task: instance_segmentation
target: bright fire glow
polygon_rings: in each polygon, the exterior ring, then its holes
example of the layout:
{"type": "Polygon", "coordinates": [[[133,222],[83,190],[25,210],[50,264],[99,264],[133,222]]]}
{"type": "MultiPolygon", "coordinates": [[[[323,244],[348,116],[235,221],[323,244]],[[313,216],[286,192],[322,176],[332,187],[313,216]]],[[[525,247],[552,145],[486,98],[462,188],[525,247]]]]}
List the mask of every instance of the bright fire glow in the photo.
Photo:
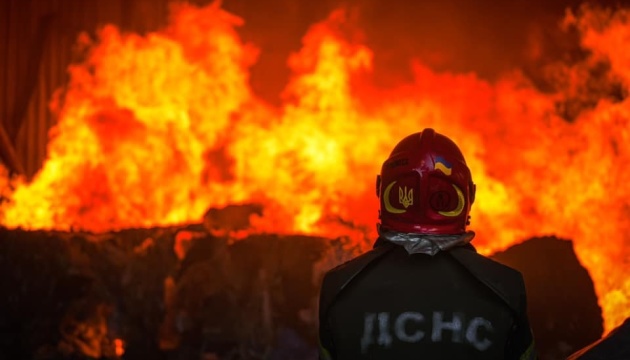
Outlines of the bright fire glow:
{"type": "MultiPolygon", "coordinates": [[[[51,134],[47,162],[31,182],[11,181],[0,168],[0,193],[8,199],[0,209],[0,224],[14,228],[104,231],[132,227],[162,226],[200,221],[207,208],[252,202],[265,205],[263,216],[253,218],[254,231],[363,238],[374,236],[377,210],[374,179],[391,148],[405,135],[430,126],[456,140],[466,156],[479,189],[472,215],[472,228],[478,235],[474,243],[487,255],[534,236],[553,235],[574,240],[576,252],[594,280],[608,331],[630,315],[630,159],[630,99],[615,101],[601,97],[593,108],[581,112],[571,123],[558,116],[556,105],[572,93],[544,94],[516,71],[491,84],[471,74],[436,73],[422,64],[414,64],[415,81],[396,88],[380,89],[370,84],[373,50],[343,38],[337,28],[345,22],[344,12],[334,12],[327,20],[312,27],[304,38],[302,50],[288,60],[294,75],[286,88],[284,104],[278,108],[262,102],[250,89],[248,75],[258,50],[241,42],[234,28],[242,21],[213,5],[202,8],[183,5],[175,10],[169,28],[143,36],[122,33],[112,25],[101,29],[98,40],[82,39],[90,51],[86,62],[70,67],[71,79],[62,98],[53,108],[60,120],[51,134]]],[[[630,20],[626,11],[611,13],[589,10],[582,16],[567,19],[581,30],[583,47],[592,51],[587,63],[563,68],[569,79],[582,74],[583,68],[602,60],[610,63],[612,80],[619,82],[627,94],[630,86],[630,20]]]]}
{"type": "Polygon", "coordinates": [[[125,344],[123,340],[121,339],[114,339],[114,344],[115,352],[116,356],[121,357],[124,355],[125,351],[125,344]]]}

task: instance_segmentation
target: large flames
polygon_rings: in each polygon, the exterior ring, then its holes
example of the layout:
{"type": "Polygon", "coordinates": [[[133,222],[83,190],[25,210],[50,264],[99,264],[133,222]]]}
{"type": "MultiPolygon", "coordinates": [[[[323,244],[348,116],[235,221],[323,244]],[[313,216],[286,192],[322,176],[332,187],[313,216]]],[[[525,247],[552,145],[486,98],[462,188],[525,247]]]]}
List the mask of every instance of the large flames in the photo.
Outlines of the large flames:
{"type": "Polygon", "coordinates": [[[630,315],[630,167],[630,98],[611,99],[593,92],[591,104],[569,121],[559,116],[559,106],[582,93],[588,68],[607,64],[609,70],[603,80],[620,84],[625,95],[630,85],[630,20],[626,11],[610,12],[587,9],[578,17],[568,16],[565,25],[579,29],[583,47],[591,52],[585,61],[555,68],[565,84],[552,94],[541,92],[517,71],[491,83],[470,74],[437,73],[419,63],[414,64],[415,82],[384,90],[370,84],[373,51],[343,37],[344,12],[335,12],[325,21],[312,27],[304,38],[302,50],[288,60],[294,74],[284,93],[285,104],[278,108],[265,103],[250,90],[247,68],[255,62],[258,50],[241,42],[234,28],[242,21],[214,4],[203,8],[182,5],[175,10],[169,28],[147,35],[123,34],[114,26],[103,27],[97,40],[81,38],[88,51],[84,62],[70,67],[71,81],[52,106],[60,121],[53,130],[44,166],[30,183],[0,176],[0,191],[7,199],[0,209],[0,221],[4,226],[45,229],[104,231],[132,227],[162,226],[200,221],[207,208],[255,202],[264,205],[264,213],[251,219],[257,232],[300,233],[330,236],[373,237],[377,211],[374,180],[382,161],[400,137],[430,126],[454,139],[464,151],[479,189],[472,215],[472,227],[478,234],[475,244],[487,254],[535,236],[552,234],[574,240],[577,253],[595,281],[607,331],[630,315]]]}

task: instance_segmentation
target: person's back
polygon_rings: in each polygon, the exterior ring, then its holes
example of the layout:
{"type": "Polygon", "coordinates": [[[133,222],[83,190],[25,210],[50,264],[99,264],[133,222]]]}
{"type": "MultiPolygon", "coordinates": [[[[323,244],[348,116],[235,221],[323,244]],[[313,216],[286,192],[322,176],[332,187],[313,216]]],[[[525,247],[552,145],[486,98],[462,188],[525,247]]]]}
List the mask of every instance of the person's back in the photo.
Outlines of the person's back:
{"type": "Polygon", "coordinates": [[[455,146],[452,142],[443,144],[446,138],[429,129],[402,140],[385,163],[377,184],[381,205],[381,225],[375,249],[328,272],[323,282],[320,300],[320,359],[350,359],[534,359],[533,342],[527,319],[524,287],[522,277],[517,271],[479,255],[469,243],[475,234],[464,231],[474,194],[474,187],[466,165],[458,169],[453,160],[440,157],[445,167],[425,158],[424,154],[435,155],[433,144],[445,155],[454,154],[453,159],[463,161],[462,153],[444,147],[455,146]],[[415,163],[409,148],[420,153],[419,161],[415,163]],[[396,184],[398,200],[389,194],[396,184]],[[431,211],[446,215],[444,220],[432,215],[431,211]],[[396,167],[401,170],[393,174],[388,170],[396,167]],[[412,173],[420,167],[418,178],[412,173]],[[450,175],[459,176],[456,180],[448,179],[450,175]],[[440,170],[436,176],[434,169],[440,170]]]}

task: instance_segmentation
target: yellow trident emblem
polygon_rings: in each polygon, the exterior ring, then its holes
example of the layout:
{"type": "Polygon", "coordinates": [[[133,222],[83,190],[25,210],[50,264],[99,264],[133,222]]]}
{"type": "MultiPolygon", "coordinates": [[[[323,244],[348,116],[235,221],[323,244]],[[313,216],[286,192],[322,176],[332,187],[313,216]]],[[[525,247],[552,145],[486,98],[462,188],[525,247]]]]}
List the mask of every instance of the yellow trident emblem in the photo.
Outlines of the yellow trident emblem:
{"type": "Polygon", "coordinates": [[[404,191],[402,187],[399,187],[399,203],[403,205],[406,209],[407,208],[411,205],[413,205],[413,188],[412,188],[408,190],[406,186],[404,188],[404,191]]]}

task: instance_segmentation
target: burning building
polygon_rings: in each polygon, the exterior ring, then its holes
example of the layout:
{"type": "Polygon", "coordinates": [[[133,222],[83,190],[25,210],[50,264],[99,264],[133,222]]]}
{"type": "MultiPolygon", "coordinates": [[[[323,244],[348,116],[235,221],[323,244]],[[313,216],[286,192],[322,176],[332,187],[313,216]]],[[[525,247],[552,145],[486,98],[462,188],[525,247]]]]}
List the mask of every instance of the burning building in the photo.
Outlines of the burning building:
{"type": "MultiPolygon", "coordinates": [[[[301,338],[308,349],[313,321],[309,311],[322,270],[368,248],[375,237],[377,201],[374,195],[374,177],[392,145],[405,135],[427,126],[439,129],[461,145],[479,189],[472,213],[475,244],[482,254],[497,254],[535,237],[553,236],[573,241],[567,250],[586,270],[598,303],[592,309],[604,322],[574,320],[571,325],[600,337],[630,317],[630,172],[625,165],[630,155],[630,55],[625,49],[630,41],[630,12],[621,6],[563,3],[496,6],[450,2],[407,9],[372,1],[342,4],[330,1],[315,5],[290,1],[191,3],[137,0],[129,2],[6,1],[1,6],[4,23],[1,110],[0,220],[8,309],[20,308],[23,298],[54,299],[64,305],[54,309],[33,304],[21,309],[45,309],[49,311],[5,314],[4,331],[25,349],[44,348],[46,344],[88,357],[144,358],[134,349],[155,349],[156,354],[217,348],[255,337],[257,344],[271,344],[283,336],[301,338]],[[55,338],[33,340],[15,330],[25,317],[38,315],[55,338]],[[218,320],[217,309],[229,309],[218,320]],[[250,325],[232,329],[235,322],[250,325]]],[[[545,251],[525,256],[527,263],[540,263],[545,251]]],[[[585,343],[566,344],[567,352],[585,343]]],[[[579,295],[569,288],[556,290],[579,295]]],[[[593,341],[591,334],[578,342],[593,341]]]]}

